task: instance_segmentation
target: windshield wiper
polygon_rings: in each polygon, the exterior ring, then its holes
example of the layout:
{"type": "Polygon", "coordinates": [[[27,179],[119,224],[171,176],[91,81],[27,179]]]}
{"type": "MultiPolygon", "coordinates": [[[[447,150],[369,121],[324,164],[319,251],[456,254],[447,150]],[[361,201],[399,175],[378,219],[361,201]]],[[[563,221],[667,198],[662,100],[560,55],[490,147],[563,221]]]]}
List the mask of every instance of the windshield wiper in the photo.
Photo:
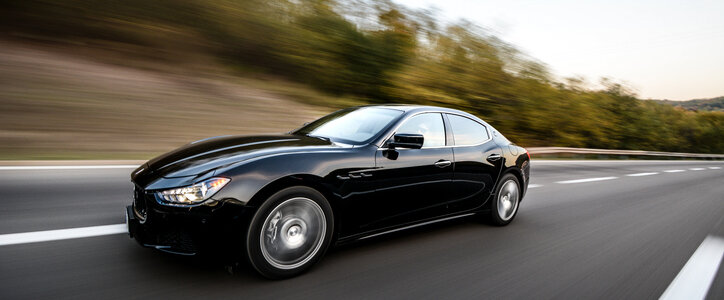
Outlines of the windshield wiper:
{"type": "Polygon", "coordinates": [[[306,136],[320,139],[324,140],[328,142],[332,142],[330,138],[321,136],[313,135],[309,134],[305,134],[306,136]]]}

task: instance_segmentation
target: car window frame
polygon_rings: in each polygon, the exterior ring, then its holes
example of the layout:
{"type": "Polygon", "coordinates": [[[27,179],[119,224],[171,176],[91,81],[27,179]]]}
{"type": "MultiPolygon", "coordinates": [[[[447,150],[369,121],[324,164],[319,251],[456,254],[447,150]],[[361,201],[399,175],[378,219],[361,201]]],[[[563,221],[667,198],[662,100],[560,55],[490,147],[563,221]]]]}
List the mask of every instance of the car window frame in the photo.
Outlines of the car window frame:
{"type": "Polygon", "coordinates": [[[443,112],[444,115],[452,115],[465,118],[477,123],[482,126],[485,130],[488,138],[476,144],[464,145],[458,145],[454,137],[455,131],[452,127],[452,122],[445,116],[445,120],[449,125],[452,137],[453,143],[452,147],[470,147],[479,146],[487,143],[493,139],[491,131],[487,125],[467,116],[460,114],[452,112],[443,112]]]}
{"type": "Polygon", "coordinates": [[[408,116],[404,117],[394,126],[394,130],[391,130],[378,148],[378,150],[389,150],[389,146],[388,148],[387,145],[394,137],[394,136],[402,125],[409,120],[416,116],[424,114],[438,114],[440,117],[443,124],[443,128],[445,132],[444,136],[445,138],[445,145],[441,146],[427,147],[421,147],[420,149],[400,148],[395,148],[395,150],[412,150],[435,149],[451,147],[450,143],[451,143],[449,132],[450,132],[446,118],[445,113],[438,111],[423,111],[421,112],[413,113],[408,116]]]}

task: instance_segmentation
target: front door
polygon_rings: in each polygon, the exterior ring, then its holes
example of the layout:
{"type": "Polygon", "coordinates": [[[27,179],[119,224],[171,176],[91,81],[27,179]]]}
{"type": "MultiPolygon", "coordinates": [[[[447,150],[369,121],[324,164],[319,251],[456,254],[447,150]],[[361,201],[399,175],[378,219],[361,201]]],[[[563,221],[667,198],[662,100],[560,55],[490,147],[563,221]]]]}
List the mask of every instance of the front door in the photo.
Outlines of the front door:
{"type": "Polygon", "coordinates": [[[375,157],[376,165],[373,180],[376,189],[374,195],[375,212],[369,222],[362,227],[363,231],[376,229],[413,222],[424,219],[437,216],[446,212],[446,202],[452,199],[450,194],[454,165],[453,150],[446,146],[446,138],[445,127],[440,113],[426,113],[416,115],[408,119],[394,133],[421,134],[425,137],[422,149],[386,149],[386,146],[378,150],[375,157]]]}

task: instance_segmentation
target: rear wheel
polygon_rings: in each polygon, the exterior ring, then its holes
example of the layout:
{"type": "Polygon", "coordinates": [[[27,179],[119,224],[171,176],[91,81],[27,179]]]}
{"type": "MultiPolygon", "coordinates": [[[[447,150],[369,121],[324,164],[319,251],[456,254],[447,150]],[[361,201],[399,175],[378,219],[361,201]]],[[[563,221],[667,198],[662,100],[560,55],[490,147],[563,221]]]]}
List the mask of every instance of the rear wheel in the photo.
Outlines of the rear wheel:
{"type": "Polygon", "coordinates": [[[491,204],[490,208],[490,212],[488,216],[488,221],[492,224],[498,226],[504,226],[508,224],[513,220],[517,213],[520,201],[521,193],[520,185],[518,180],[513,174],[505,174],[501,179],[496,191],[496,195],[491,204]]]}
{"type": "Polygon", "coordinates": [[[279,279],[295,276],[307,270],[321,258],[329,245],[334,228],[332,211],[328,202],[322,194],[309,187],[298,186],[284,189],[274,194],[261,206],[252,219],[247,236],[246,247],[249,260],[254,268],[263,276],[274,279],[279,279]]]}

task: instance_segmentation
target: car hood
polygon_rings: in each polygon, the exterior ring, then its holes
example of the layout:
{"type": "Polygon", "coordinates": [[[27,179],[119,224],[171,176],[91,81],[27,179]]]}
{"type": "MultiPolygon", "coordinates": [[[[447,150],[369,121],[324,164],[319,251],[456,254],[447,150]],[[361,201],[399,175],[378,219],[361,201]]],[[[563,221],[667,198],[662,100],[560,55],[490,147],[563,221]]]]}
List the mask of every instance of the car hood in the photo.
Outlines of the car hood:
{"type": "Polygon", "coordinates": [[[314,137],[290,135],[236,136],[215,137],[193,142],[177,149],[152,159],[131,174],[133,181],[139,183],[162,177],[169,178],[186,177],[204,174],[223,166],[257,157],[266,155],[302,151],[311,151],[319,149],[337,148],[341,146],[326,140],[314,137]]]}

